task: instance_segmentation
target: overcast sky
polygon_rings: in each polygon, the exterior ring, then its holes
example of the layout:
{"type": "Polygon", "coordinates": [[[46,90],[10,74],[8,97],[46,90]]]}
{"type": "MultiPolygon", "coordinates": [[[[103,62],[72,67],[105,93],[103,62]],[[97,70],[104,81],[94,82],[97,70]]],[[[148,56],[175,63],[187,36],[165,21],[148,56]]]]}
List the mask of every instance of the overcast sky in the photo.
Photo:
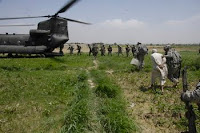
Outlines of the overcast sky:
{"type": "MultiPolygon", "coordinates": [[[[92,25],[85,25],[69,22],[69,35],[70,39],[69,42],[78,42],[91,43],[95,42],[114,43],[135,43],[139,42],[146,43],[200,43],[200,0],[82,0],[70,8],[67,12],[60,14],[60,16],[92,23],[92,25]]],[[[0,17],[34,16],[41,15],[51,15],[58,11],[68,0],[0,0],[0,17]]],[[[29,33],[29,30],[37,28],[36,25],[32,27],[22,27],[0,28],[0,33],[29,33]]],[[[36,24],[40,21],[45,20],[45,18],[40,19],[16,20],[0,21],[0,24],[36,24]]]]}

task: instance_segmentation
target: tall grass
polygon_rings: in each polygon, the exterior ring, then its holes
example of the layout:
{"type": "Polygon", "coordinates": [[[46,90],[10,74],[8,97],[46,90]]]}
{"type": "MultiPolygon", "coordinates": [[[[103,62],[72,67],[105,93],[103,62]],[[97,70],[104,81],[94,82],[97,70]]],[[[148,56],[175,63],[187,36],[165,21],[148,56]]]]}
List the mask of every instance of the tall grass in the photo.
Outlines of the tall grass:
{"type": "Polygon", "coordinates": [[[137,129],[135,123],[129,118],[127,113],[126,112],[126,104],[122,96],[121,88],[115,84],[112,80],[108,78],[104,72],[96,70],[92,70],[91,74],[94,78],[96,84],[98,84],[95,91],[100,100],[99,105],[101,107],[98,113],[98,114],[100,117],[101,124],[104,129],[105,132],[110,133],[116,133],[135,132],[137,129]]]}
{"type": "Polygon", "coordinates": [[[94,120],[93,111],[94,103],[92,103],[93,99],[92,94],[92,92],[88,85],[87,80],[88,76],[87,76],[86,72],[83,71],[77,76],[77,80],[74,92],[75,98],[71,101],[69,110],[65,113],[65,121],[63,126],[61,130],[61,133],[66,133],[64,132],[73,133],[80,133],[97,132],[98,128],[95,123],[98,121],[94,120]]]}

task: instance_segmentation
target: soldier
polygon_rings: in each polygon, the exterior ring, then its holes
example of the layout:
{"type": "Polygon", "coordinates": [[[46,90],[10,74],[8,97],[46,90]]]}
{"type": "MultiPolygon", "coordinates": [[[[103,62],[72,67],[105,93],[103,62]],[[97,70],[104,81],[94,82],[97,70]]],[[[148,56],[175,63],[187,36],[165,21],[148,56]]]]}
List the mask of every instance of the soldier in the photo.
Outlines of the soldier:
{"type": "Polygon", "coordinates": [[[122,48],[119,44],[118,47],[118,57],[121,53],[123,56],[122,49],[122,48]]]}
{"type": "Polygon", "coordinates": [[[88,44],[89,52],[89,56],[90,56],[92,52],[92,48],[90,44],[88,44]]]}
{"type": "Polygon", "coordinates": [[[100,50],[101,52],[101,56],[105,56],[105,47],[106,46],[102,45],[100,50]]]}
{"type": "Polygon", "coordinates": [[[81,55],[81,46],[77,45],[77,51],[78,49],[77,55],[81,55]]]}
{"type": "Polygon", "coordinates": [[[74,47],[72,45],[70,48],[70,55],[74,54],[73,53],[74,47]]]}
{"type": "Polygon", "coordinates": [[[167,75],[167,71],[166,58],[162,56],[164,55],[161,54],[156,52],[158,51],[155,49],[153,49],[152,52],[151,56],[153,67],[151,79],[151,86],[153,89],[155,82],[156,78],[158,77],[160,78],[160,82],[162,93],[163,91],[164,85],[166,81],[165,78],[166,80],[167,75]]]}
{"type": "Polygon", "coordinates": [[[165,56],[167,60],[168,74],[168,79],[174,83],[174,87],[177,87],[177,85],[179,82],[179,80],[178,80],[180,76],[181,62],[181,57],[179,53],[173,49],[172,50],[170,45],[166,45],[164,48],[165,53],[164,58],[165,56]]]}
{"type": "Polygon", "coordinates": [[[93,43],[92,52],[95,59],[96,59],[98,52],[98,46],[94,44],[93,43]]]}
{"type": "Polygon", "coordinates": [[[73,53],[74,47],[73,46],[69,46],[68,50],[70,50],[70,55],[74,54],[73,53]]]}
{"type": "Polygon", "coordinates": [[[135,55],[136,53],[136,58],[138,59],[139,63],[139,70],[141,70],[144,66],[144,57],[147,53],[148,55],[148,48],[144,45],[139,42],[137,44],[135,55]]]}
{"type": "Polygon", "coordinates": [[[128,58],[130,50],[130,49],[128,45],[126,47],[126,54],[128,58]]]}
{"type": "Polygon", "coordinates": [[[112,57],[112,49],[111,45],[109,45],[108,50],[108,55],[111,55],[112,57]]]}
{"type": "Polygon", "coordinates": [[[136,48],[134,44],[131,48],[131,50],[134,58],[136,55],[136,48]]]}
{"type": "Polygon", "coordinates": [[[191,91],[187,91],[182,93],[181,96],[181,100],[185,102],[194,102],[198,104],[200,110],[200,79],[199,82],[197,85],[195,90],[191,91]]]}

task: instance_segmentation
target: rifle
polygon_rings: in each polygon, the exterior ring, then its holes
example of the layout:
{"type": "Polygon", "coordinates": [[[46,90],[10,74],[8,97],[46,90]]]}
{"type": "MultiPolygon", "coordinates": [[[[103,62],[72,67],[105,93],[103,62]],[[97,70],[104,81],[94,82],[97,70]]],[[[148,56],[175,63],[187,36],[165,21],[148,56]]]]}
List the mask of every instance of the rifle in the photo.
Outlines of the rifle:
{"type": "MultiPolygon", "coordinates": [[[[194,113],[192,104],[189,102],[185,102],[185,106],[187,110],[187,113],[186,111],[185,115],[188,120],[188,126],[189,130],[188,133],[197,133],[196,128],[195,122],[196,118],[195,113],[194,113]]],[[[183,67],[185,68],[182,70],[182,76],[183,88],[183,92],[186,92],[188,90],[187,77],[187,67],[183,67]]]]}

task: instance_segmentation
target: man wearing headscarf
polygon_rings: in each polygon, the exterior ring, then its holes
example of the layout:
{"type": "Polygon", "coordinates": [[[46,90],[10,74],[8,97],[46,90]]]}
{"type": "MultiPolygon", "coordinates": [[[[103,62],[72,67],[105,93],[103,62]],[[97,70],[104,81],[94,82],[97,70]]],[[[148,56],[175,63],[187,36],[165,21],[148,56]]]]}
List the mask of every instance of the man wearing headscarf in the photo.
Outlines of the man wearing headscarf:
{"type": "Polygon", "coordinates": [[[161,88],[162,92],[163,92],[165,82],[167,81],[165,80],[167,76],[167,71],[166,58],[161,54],[156,52],[158,51],[155,49],[152,50],[151,58],[153,67],[152,71],[151,82],[151,87],[154,87],[156,78],[158,78],[159,76],[161,88]]]}

